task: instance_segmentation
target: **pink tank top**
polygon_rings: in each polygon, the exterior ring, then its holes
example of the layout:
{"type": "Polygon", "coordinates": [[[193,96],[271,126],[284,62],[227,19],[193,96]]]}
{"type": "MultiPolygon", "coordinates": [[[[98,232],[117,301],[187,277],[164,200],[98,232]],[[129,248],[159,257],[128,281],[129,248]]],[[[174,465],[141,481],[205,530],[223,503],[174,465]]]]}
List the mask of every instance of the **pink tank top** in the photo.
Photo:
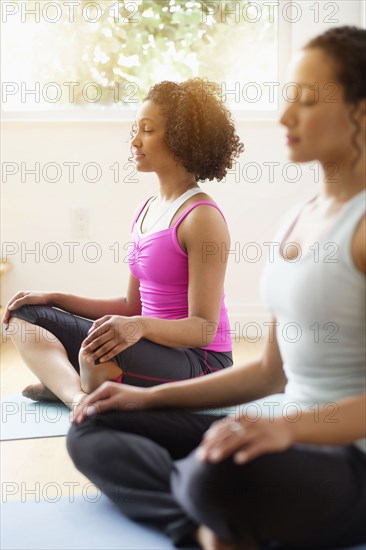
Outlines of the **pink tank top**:
{"type": "MultiPolygon", "coordinates": [[[[172,227],[142,236],[138,234],[136,223],[148,200],[139,209],[132,226],[132,236],[134,247],[128,258],[129,268],[134,277],[140,281],[140,292],[143,316],[174,320],[188,317],[188,256],[182,249],[177,238],[177,230],[180,224],[193,209],[202,204],[209,205],[217,209],[225,219],[220,209],[213,203],[206,201],[199,201],[189,206],[172,227]]],[[[220,310],[220,316],[216,336],[211,344],[201,348],[212,351],[227,352],[232,350],[231,332],[223,293],[220,310]]],[[[207,334],[212,335],[216,327],[207,327],[207,334]]]]}

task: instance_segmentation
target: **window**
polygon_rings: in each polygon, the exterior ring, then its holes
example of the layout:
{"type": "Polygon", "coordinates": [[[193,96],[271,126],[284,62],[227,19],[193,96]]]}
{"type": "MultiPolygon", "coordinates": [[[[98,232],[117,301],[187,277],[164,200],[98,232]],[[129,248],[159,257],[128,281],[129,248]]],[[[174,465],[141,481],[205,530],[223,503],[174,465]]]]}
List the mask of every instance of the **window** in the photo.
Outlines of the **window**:
{"type": "Polygon", "coordinates": [[[123,0],[59,0],[53,1],[20,0],[10,2],[2,1],[3,80],[2,89],[2,110],[6,113],[89,113],[106,115],[118,112],[128,118],[153,83],[163,80],[181,81],[198,75],[219,83],[228,106],[236,113],[275,115],[278,108],[277,89],[280,81],[279,52],[281,45],[278,18],[274,3],[265,0],[249,1],[123,0]]]}

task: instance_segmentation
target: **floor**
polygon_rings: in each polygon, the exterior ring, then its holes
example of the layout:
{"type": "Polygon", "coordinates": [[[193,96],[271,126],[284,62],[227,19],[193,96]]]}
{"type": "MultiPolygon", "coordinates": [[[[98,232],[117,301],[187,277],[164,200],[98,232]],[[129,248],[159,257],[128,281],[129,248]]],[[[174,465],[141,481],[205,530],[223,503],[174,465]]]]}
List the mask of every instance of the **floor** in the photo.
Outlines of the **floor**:
{"type": "MultiPolygon", "coordinates": [[[[87,494],[90,499],[96,490],[85,477],[76,470],[67,453],[65,443],[65,437],[42,438],[1,442],[0,451],[2,488],[3,486],[2,502],[13,500],[25,501],[30,499],[34,501],[45,499],[50,500],[58,498],[62,496],[67,497],[87,494]]],[[[11,394],[20,393],[25,386],[37,380],[33,374],[29,371],[10,340],[3,337],[3,343],[1,352],[0,389],[2,394],[11,394]]],[[[244,340],[234,344],[234,366],[259,357],[264,347],[264,341],[254,342],[244,340]]]]}

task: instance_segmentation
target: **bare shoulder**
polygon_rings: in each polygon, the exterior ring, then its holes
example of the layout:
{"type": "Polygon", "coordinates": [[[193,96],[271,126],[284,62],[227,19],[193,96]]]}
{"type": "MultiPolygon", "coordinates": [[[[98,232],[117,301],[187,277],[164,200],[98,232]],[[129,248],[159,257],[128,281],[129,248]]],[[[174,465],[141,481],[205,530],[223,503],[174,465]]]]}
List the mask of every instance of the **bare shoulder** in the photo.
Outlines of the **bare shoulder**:
{"type": "Polygon", "coordinates": [[[208,194],[200,193],[190,199],[194,199],[186,202],[184,206],[183,212],[187,210],[191,204],[193,204],[199,201],[207,201],[219,207],[215,208],[209,205],[201,205],[193,209],[186,218],[182,221],[182,227],[191,228],[195,230],[199,229],[200,233],[211,232],[216,227],[222,231],[223,229],[227,227],[222,213],[218,209],[220,207],[208,194]]]}
{"type": "MultiPolygon", "coordinates": [[[[223,216],[219,210],[209,205],[202,205],[192,210],[184,219],[178,228],[177,237],[180,244],[185,251],[199,245],[203,241],[217,242],[229,244],[230,240],[228,228],[223,216]]],[[[199,193],[193,197],[183,205],[182,210],[179,214],[178,217],[189,208],[190,205],[200,201],[205,200],[218,206],[216,202],[208,195],[204,193],[199,193]]]]}
{"type": "Polygon", "coordinates": [[[360,271],[366,274],[366,212],[362,217],[357,226],[355,232],[353,236],[352,245],[352,257],[356,267],[360,271]]]}
{"type": "MultiPolygon", "coordinates": [[[[198,223],[205,224],[209,224],[215,221],[221,225],[221,223],[226,226],[223,216],[218,209],[208,205],[200,205],[200,206],[192,210],[189,214],[183,221],[179,227],[190,227],[198,223]]],[[[207,201],[215,205],[220,208],[213,198],[206,193],[202,192],[195,195],[185,202],[177,211],[171,222],[171,226],[177,221],[184,212],[188,210],[191,205],[201,201],[207,201]]]]}

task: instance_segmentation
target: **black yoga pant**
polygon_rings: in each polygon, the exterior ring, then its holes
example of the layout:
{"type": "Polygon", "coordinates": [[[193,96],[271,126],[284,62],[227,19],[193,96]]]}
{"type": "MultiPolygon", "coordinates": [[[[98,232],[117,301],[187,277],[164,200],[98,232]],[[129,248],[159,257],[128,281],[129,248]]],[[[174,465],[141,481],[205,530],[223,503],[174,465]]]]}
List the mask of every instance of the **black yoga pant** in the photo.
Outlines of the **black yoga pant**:
{"type": "MultiPolygon", "coordinates": [[[[176,349],[163,346],[144,339],[142,339],[113,358],[123,371],[123,383],[143,387],[149,387],[163,383],[193,378],[211,373],[233,365],[232,352],[215,352],[199,348],[185,349],[176,349]]],[[[25,305],[11,312],[11,317],[17,317],[44,328],[53,334],[62,343],[73,366],[79,372],[78,356],[82,342],[87,336],[88,331],[93,321],[50,306],[36,305],[25,305]]]]}
{"type": "Polygon", "coordinates": [[[264,455],[244,465],[236,465],[230,458],[218,464],[201,464],[195,458],[194,452],[204,433],[215,420],[225,421],[225,417],[171,410],[121,412],[111,411],[89,418],[82,424],[71,427],[67,437],[67,447],[76,467],[116,503],[122,512],[133,519],[149,523],[159,528],[168,535],[176,546],[192,546],[194,532],[199,524],[205,524],[224,539],[234,542],[254,538],[262,548],[311,549],[335,549],[366,542],[366,526],[364,519],[366,504],[366,455],[354,446],[321,446],[297,445],[284,452],[264,455]]]}

